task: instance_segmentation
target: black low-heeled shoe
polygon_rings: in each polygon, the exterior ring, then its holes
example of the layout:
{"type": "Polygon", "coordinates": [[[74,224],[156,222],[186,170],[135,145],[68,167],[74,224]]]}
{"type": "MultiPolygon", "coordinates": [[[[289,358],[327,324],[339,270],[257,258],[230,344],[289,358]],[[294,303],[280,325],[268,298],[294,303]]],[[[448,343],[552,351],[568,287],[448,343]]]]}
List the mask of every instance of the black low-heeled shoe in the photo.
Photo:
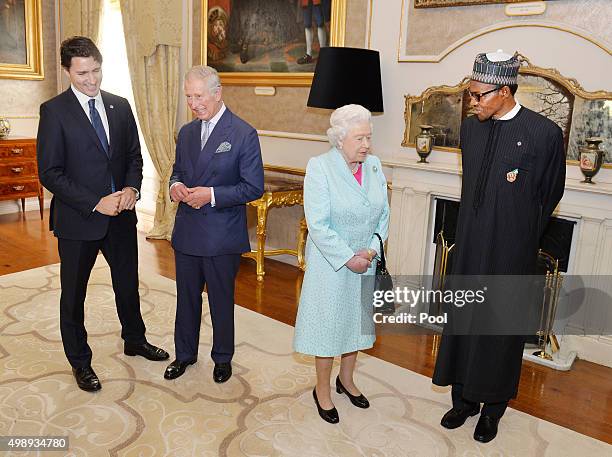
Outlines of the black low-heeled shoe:
{"type": "Polygon", "coordinates": [[[230,379],[232,375],[232,368],[231,363],[215,363],[213,374],[213,378],[214,382],[219,383],[223,383],[230,379]]]}
{"type": "Polygon", "coordinates": [[[169,359],[169,355],[166,351],[147,342],[142,344],[138,345],[131,344],[126,342],[124,345],[124,354],[130,356],[141,356],[149,360],[154,361],[161,361],[169,359]]]}
{"type": "Polygon", "coordinates": [[[445,413],[440,422],[442,426],[448,429],[455,429],[461,426],[466,422],[467,418],[477,415],[480,411],[480,404],[475,404],[475,405],[467,407],[463,409],[457,409],[453,408],[445,413]]]}
{"type": "Polygon", "coordinates": [[[484,443],[488,443],[496,437],[498,430],[498,425],[501,418],[496,418],[489,416],[481,415],[475,429],[473,436],[475,440],[484,443]]]}
{"type": "Polygon", "coordinates": [[[338,394],[345,393],[348,397],[352,404],[360,408],[365,409],[369,408],[370,406],[369,402],[366,397],[362,394],[355,396],[350,393],[342,384],[338,376],[336,379],[336,390],[338,394]]]}
{"type": "Polygon", "coordinates": [[[164,376],[165,379],[170,380],[176,379],[184,374],[186,369],[188,366],[196,363],[195,358],[194,360],[184,361],[175,360],[169,364],[165,371],[164,376]]]}
{"type": "Polygon", "coordinates": [[[97,391],[101,389],[101,384],[98,377],[90,365],[85,367],[77,368],[72,368],[72,371],[77,383],[79,388],[85,391],[92,392],[97,391]]]}
{"type": "Polygon", "coordinates": [[[316,389],[313,389],[313,395],[316,406],[319,414],[322,419],[329,423],[333,424],[337,424],[339,421],[339,417],[337,409],[335,407],[329,410],[324,410],[320,405],[316,393],[316,389]]]}

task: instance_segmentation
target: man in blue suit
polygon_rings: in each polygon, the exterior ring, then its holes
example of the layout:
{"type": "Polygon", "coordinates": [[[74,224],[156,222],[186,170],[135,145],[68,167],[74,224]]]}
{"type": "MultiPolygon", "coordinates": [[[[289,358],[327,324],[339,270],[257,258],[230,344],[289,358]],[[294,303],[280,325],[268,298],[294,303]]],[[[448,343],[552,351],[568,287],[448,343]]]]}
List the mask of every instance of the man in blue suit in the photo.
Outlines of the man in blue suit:
{"type": "Polygon", "coordinates": [[[234,285],[241,254],[250,250],[246,214],[246,203],[263,196],[263,167],[259,142],[256,130],[225,107],[222,98],[222,90],[218,74],[212,67],[195,66],[186,73],[184,87],[187,102],[197,119],[182,127],[178,136],[175,162],[170,182],[171,200],[180,202],[176,216],[172,242],[175,254],[177,292],[177,305],[175,325],[175,344],[176,358],[167,368],[164,375],[165,379],[175,379],[182,375],[187,367],[197,361],[201,317],[203,288],[207,286],[213,331],[212,358],[215,364],[213,378],[216,383],[226,382],[232,375],[231,362],[234,351],[234,285]]]}
{"type": "Polygon", "coordinates": [[[169,356],[167,352],[148,343],[145,337],[145,327],[140,310],[137,239],[135,206],[142,180],[142,159],[136,123],[127,99],[100,90],[102,78],[102,55],[90,38],[77,36],[63,41],[60,51],[62,67],[71,84],[69,89],[41,105],[37,142],[37,156],[40,181],[53,195],[50,212],[50,226],[58,240],[61,288],[60,309],[60,324],[63,346],[79,388],[86,391],[98,391],[102,385],[91,366],[92,354],[84,324],[84,304],[90,273],[100,250],[109,264],[118,315],[121,323],[125,354],[131,356],[139,355],[154,361],[167,360],[169,356]]]}

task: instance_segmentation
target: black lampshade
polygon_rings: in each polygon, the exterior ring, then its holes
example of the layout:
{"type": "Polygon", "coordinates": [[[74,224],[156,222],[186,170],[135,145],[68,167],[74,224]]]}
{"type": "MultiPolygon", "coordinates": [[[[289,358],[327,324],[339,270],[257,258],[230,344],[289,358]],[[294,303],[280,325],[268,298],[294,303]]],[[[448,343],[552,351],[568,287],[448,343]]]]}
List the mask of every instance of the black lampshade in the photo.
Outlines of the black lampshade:
{"type": "Polygon", "coordinates": [[[307,106],[312,107],[334,109],[349,104],[360,104],[372,112],[384,112],[383,103],[379,51],[357,48],[335,47],[323,47],[320,51],[308,100],[307,106]]]}

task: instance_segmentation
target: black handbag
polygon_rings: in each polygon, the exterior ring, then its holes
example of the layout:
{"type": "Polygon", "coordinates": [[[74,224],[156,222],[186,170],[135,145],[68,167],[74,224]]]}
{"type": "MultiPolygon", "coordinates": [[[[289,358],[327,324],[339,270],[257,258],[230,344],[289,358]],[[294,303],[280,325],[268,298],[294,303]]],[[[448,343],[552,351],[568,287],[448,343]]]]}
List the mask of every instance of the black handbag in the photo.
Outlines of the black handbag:
{"type": "Polygon", "coordinates": [[[374,312],[377,312],[385,314],[393,314],[395,311],[395,304],[394,299],[388,299],[395,296],[393,294],[385,292],[389,291],[393,291],[394,287],[392,278],[387,269],[383,241],[379,234],[375,233],[374,235],[379,239],[380,246],[379,255],[376,266],[374,291],[375,291],[378,306],[374,306],[374,312]],[[387,299],[384,295],[388,295],[387,299]]]}

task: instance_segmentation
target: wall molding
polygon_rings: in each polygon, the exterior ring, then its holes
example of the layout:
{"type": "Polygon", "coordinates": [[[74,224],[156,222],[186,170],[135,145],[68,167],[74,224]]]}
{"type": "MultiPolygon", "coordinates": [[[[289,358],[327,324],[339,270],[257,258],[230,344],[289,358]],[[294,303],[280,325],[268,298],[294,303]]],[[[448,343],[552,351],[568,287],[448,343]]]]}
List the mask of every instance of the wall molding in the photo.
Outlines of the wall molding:
{"type": "Polygon", "coordinates": [[[327,136],[323,135],[308,134],[302,133],[286,132],[278,131],[260,130],[256,130],[259,136],[279,138],[290,139],[294,139],[307,141],[328,142],[327,136]]]}
{"type": "Polygon", "coordinates": [[[519,24],[515,23],[502,23],[481,29],[467,35],[449,45],[448,47],[436,55],[423,55],[401,56],[401,47],[404,41],[403,34],[400,35],[400,47],[398,50],[398,62],[425,62],[438,63],[454,50],[477,38],[500,30],[516,28],[537,28],[552,29],[568,33],[583,39],[597,46],[612,56],[612,49],[608,47],[604,43],[589,35],[584,30],[556,24],[543,22],[524,22],[519,24]]]}

